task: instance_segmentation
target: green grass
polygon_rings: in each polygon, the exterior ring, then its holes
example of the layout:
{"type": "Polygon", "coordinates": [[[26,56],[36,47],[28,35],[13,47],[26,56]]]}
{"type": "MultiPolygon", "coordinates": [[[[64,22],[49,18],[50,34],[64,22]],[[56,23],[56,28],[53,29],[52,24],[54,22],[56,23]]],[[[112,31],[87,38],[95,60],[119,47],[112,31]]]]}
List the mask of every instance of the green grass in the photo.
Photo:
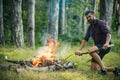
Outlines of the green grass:
{"type": "MultiPolygon", "coordinates": [[[[66,60],[76,62],[76,68],[71,70],[67,70],[53,71],[40,72],[38,71],[28,71],[26,70],[22,72],[18,73],[14,70],[4,69],[0,68],[0,80],[120,80],[120,75],[119,77],[115,76],[112,72],[109,72],[108,75],[103,75],[105,76],[99,75],[97,71],[91,71],[90,68],[90,61],[88,62],[91,58],[89,55],[85,55],[80,57],[81,56],[75,56],[74,53],[78,48],[78,46],[70,46],[72,45],[65,43],[67,44],[61,44],[56,54],[56,58],[60,58],[64,59],[70,55],[70,54],[74,54],[66,60]]],[[[36,50],[32,50],[28,48],[11,48],[6,47],[4,48],[0,48],[0,63],[4,65],[6,65],[6,62],[4,60],[4,56],[6,56],[9,58],[7,59],[18,60],[29,60],[34,56],[37,51],[37,48],[36,50]]],[[[115,53],[113,49],[109,54],[107,54],[103,60],[105,65],[108,66],[120,67],[120,54],[116,52],[115,53]]],[[[89,44],[87,47],[85,47],[83,51],[87,51],[88,47],[89,49],[89,44]]]]}

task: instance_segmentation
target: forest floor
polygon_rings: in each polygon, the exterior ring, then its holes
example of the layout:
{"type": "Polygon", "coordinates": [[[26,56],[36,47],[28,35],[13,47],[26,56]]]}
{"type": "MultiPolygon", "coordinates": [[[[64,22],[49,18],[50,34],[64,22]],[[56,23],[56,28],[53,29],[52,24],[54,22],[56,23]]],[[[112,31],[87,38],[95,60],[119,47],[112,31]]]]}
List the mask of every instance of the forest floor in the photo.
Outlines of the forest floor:
{"type": "MultiPolygon", "coordinates": [[[[76,63],[76,67],[73,69],[62,70],[56,71],[31,71],[33,70],[27,71],[28,70],[20,72],[19,73],[14,70],[4,69],[0,67],[0,80],[120,80],[120,76],[115,76],[112,72],[108,72],[108,74],[106,75],[101,75],[96,71],[91,71],[90,68],[90,61],[88,61],[92,58],[88,55],[78,56],[74,55],[74,52],[78,49],[78,46],[72,46],[68,44],[64,44],[60,46],[56,54],[56,58],[65,58],[71,54],[73,54],[72,56],[71,56],[66,60],[71,61],[72,61],[76,63]]],[[[5,47],[7,48],[0,48],[0,65],[4,65],[8,64],[4,61],[4,57],[7,56],[8,59],[15,60],[29,60],[34,56],[38,49],[34,50],[33,50],[26,48],[9,48],[5,47]]],[[[120,53],[112,51],[104,57],[106,58],[103,59],[104,64],[107,66],[116,67],[120,67],[120,53]]],[[[82,51],[88,51],[86,50],[90,47],[88,46],[82,51]]]]}

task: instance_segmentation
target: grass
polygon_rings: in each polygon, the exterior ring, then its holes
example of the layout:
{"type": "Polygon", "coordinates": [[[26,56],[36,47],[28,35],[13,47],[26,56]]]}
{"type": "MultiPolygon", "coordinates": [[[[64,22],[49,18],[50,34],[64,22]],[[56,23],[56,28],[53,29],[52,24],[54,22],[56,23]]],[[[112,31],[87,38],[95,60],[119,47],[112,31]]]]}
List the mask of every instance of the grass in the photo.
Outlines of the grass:
{"type": "MultiPolygon", "coordinates": [[[[79,57],[81,56],[75,56],[74,53],[78,48],[78,46],[73,46],[69,44],[65,43],[67,44],[61,44],[56,54],[57,59],[58,58],[62,58],[64,59],[70,55],[73,54],[73,55],[66,60],[76,62],[76,68],[74,69],[68,70],[52,71],[46,71],[42,72],[36,71],[25,71],[18,73],[14,70],[12,70],[4,69],[0,68],[0,80],[120,80],[120,75],[119,77],[115,76],[112,72],[109,72],[108,75],[103,75],[105,76],[99,75],[97,71],[91,71],[90,68],[90,61],[87,61],[91,59],[92,58],[88,55],[86,55],[79,57]]],[[[30,60],[35,54],[37,50],[32,50],[28,48],[11,48],[6,47],[4,48],[0,48],[0,63],[4,65],[6,65],[6,62],[4,60],[4,56],[6,56],[9,58],[7,59],[18,60],[30,60]]],[[[120,67],[120,60],[119,62],[120,57],[119,50],[116,52],[114,48],[113,49],[109,54],[107,54],[103,60],[105,65],[108,66],[120,67]]],[[[89,44],[88,46],[82,51],[87,51],[88,47],[89,49],[89,44]]]]}

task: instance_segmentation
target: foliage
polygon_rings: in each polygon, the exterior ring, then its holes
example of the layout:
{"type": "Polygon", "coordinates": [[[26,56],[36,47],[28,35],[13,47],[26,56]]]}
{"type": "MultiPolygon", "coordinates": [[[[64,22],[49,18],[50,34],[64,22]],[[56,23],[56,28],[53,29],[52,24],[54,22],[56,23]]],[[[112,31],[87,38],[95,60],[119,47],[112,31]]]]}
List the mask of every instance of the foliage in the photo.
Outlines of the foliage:
{"type": "Polygon", "coordinates": [[[112,49],[113,51],[119,54],[120,52],[120,48],[119,50],[120,46],[120,40],[118,40],[117,36],[117,32],[111,30],[112,39],[112,43],[115,45],[112,49]]]}
{"type": "Polygon", "coordinates": [[[42,38],[44,35],[44,33],[48,32],[46,31],[48,26],[49,26],[49,1],[45,0],[36,0],[36,10],[35,14],[36,12],[35,19],[36,19],[35,24],[35,34],[36,38],[35,36],[36,44],[37,45],[38,44],[42,44],[42,38]],[[46,6],[46,4],[47,4],[47,5],[46,6]]]}
{"type": "Polygon", "coordinates": [[[4,28],[5,42],[6,44],[10,44],[11,40],[11,20],[10,22],[11,16],[11,8],[9,2],[10,4],[10,0],[3,0],[3,6],[4,4],[3,8],[4,12],[3,10],[3,18],[4,28]]]}
{"type": "Polygon", "coordinates": [[[85,7],[89,7],[87,8],[92,9],[93,6],[90,4],[93,4],[93,1],[90,1],[86,2],[86,0],[66,0],[66,32],[63,36],[62,34],[62,37],[60,36],[61,39],[67,40],[71,42],[75,42],[73,43],[77,42],[81,42],[82,38],[83,39],[84,34],[84,30],[83,27],[84,29],[83,22],[84,17],[83,17],[85,10],[84,12],[85,7]]]}
{"type": "Polygon", "coordinates": [[[77,35],[73,36],[69,36],[66,34],[63,35],[60,35],[59,39],[60,37],[59,41],[62,42],[69,42],[71,44],[76,45],[80,43],[81,43],[81,42],[83,38],[82,34],[81,36],[77,35]]]}

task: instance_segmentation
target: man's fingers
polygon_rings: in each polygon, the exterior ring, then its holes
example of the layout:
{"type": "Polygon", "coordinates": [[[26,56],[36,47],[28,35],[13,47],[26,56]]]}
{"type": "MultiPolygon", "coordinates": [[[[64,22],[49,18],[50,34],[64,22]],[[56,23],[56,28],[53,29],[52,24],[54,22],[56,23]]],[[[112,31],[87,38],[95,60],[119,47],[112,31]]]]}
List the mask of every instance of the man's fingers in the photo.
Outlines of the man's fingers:
{"type": "Polygon", "coordinates": [[[80,51],[76,52],[75,51],[75,55],[77,55],[81,56],[82,55],[80,51]]]}
{"type": "Polygon", "coordinates": [[[107,44],[103,45],[103,49],[106,50],[109,46],[110,45],[107,44]]]}
{"type": "Polygon", "coordinates": [[[113,44],[109,44],[111,45],[107,44],[104,44],[102,49],[106,49],[110,47],[113,47],[115,45],[113,44]]]}
{"type": "Polygon", "coordinates": [[[103,46],[103,48],[105,51],[108,47],[107,46],[103,46]]]}

